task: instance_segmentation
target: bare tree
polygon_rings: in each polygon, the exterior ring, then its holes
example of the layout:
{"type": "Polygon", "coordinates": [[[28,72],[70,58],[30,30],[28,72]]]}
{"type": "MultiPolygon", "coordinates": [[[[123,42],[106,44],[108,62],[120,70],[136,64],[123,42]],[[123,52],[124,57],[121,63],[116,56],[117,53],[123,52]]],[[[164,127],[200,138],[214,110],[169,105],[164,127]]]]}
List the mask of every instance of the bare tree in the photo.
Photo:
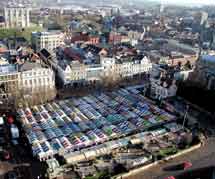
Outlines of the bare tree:
{"type": "Polygon", "coordinates": [[[121,81],[121,77],[117,71],[113,69],[112,69],[108,71],[107,75],[104,75],[101,77],[103,85],[105,86],[103,87],[113,88],[117,86],[120,82],[121,81]]]}
{"type": "Polygon", "coordinates": [[[54,99],[56,96],[56,89],[54,88],[47,88],[41,87],[33,90],[25,89],[26,90],[22,89],[17,90],[12,93],[14,104],[14,106],[15,108],[20,107],[27,107],[44,103],[54,99]]]}

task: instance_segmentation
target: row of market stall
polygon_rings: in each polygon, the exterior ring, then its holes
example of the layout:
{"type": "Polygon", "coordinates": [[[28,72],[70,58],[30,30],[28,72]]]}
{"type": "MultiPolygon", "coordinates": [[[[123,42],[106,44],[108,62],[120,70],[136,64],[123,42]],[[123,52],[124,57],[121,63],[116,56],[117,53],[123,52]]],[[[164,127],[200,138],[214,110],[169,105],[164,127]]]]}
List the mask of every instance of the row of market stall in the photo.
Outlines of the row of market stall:
{"type": "Polygon", "coordinates": [[[33,155],[37,157],[41,160],[45,160],[55,154],[66,155],[66,154],[100,144],[103,144],[108,141],[131,135],[139,131],[147,130],[150,127],[167,123],[175,120],[174,116],[152,104],[135,89],[119,89],[121,90],[104,93],[98,93],[78,98],[73,98],[66,100],[49,103],[42,105],[35,106],[31,108],[21,109],[18,110],[19,119],[26,134],[28,140],[32,147],[33,155]]]}
{"type": "Polygon", "coordinates": [[[129,146],[131,144],[144,144],[144,150],[148,151],[151,155],[146,154],[148,155],[143,156],[144,158],[148,158],[149,161],[151,156],[154,152],[157,152],[152,148],[148,147],[152,140],[153,141],[157,141],[162,143],[162,145],[160,145],[156,146],[156,150],[158,151],[164,148],[171,146],[171,147],[177,144],[179,140],[181,140],[182,136],[186,135],[187,134],[180,125],[179,125],[175,123],[171,123],[169,127],[169,124],[165,125],[161,128],[155,130],[142,132],[126,137],[112,141],[105,142],[104,144],[100,144],[96,146],[93,146],[89,148],[74,152],[65,154],[63,157],[65,158],[66,163],[71,164],[75,164],[79,162],[91,160],[104,155],[107,155],[120,148],[125,148],[129,146]],[[167,139],[169,141],[163,143],[163,137],[167,139]],[[166,145],[163,144],[165,143],[166,145]]]}

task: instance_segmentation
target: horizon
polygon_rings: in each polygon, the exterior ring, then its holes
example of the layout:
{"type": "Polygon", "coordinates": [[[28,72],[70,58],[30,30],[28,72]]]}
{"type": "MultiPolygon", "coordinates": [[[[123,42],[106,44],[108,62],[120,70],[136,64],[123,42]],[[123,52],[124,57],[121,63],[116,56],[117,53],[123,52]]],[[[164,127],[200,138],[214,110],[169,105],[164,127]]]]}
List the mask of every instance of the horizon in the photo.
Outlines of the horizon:
{"type": "MultiPolygon", "coordinates": [[[[169,4],[173,4],[186,5],[215,5],[215,0],[149,0],[151,1],[169,4]]],[[[145,0],[141,0],[143,1],[145,0]]]]}

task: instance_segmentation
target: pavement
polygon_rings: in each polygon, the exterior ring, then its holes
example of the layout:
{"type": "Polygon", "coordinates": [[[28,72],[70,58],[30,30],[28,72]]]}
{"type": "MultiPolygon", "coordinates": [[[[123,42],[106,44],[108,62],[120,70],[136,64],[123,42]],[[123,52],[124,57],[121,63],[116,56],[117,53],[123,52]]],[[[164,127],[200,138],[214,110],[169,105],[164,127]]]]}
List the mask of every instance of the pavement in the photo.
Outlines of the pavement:
{"type": "Polygon", "coordinates": [[[189,161],[194,165],[189,169],[196,169],[213,165],[215,166],[215,121],[205,117],[199,118],[201,116],[198,116],[198,122],[206,137],[205,144],[200,148],[189,153],[183,155],[171,160],[166,162],[166,163],[159,164],[154,167],[148,169],[137,174],[127,177],[122,178],[125,179],[163,179],[169,176],[174,176],[184,171],[177,171],[179,172],[173,171],[164,171],[163,168],[180,163],[184,161],[189,161]]]}
{"type": "Polygon", "coordinates": [[[163,169],[166,167],[180,163],[184,161],[189,161],[194,165],[189,169],[195,169],[208,166],[215,165],[215,150],[214,152],[215,144],[215,140],[214,138],[212,139],[213,138],[209,139],[205,145],[198,149],[184,155],[180,156],[165,163],[159,164],[157,166],[150,168],[149,169],[134,175],[132,176],[122,178],[125,179],[163,179],[168,176],[173,176],[178,174],[184,171],[177,171],[179,172],[173,171],[164,171],[163,169]]]}

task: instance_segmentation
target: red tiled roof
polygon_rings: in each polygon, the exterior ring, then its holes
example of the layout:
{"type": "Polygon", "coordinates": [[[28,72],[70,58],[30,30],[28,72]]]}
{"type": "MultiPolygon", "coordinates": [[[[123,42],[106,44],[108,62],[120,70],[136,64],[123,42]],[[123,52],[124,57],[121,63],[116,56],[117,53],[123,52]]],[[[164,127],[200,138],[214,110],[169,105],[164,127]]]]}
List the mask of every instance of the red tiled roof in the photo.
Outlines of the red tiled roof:
{"type": "Polygon", "coordinates": [[[81,61],[81,56],[73,51],[73,50],[69,48],[65,48],[64,51],[65,55],[72,60],[81,61]]]}
{"type": "Polygon", "coordinates": [[[71,38],[71,42],[74,43],[78,41],[88,41],[89,40],[89,36],[84,34],[80,34],[80,35],[75,36],[71,38]]]}

